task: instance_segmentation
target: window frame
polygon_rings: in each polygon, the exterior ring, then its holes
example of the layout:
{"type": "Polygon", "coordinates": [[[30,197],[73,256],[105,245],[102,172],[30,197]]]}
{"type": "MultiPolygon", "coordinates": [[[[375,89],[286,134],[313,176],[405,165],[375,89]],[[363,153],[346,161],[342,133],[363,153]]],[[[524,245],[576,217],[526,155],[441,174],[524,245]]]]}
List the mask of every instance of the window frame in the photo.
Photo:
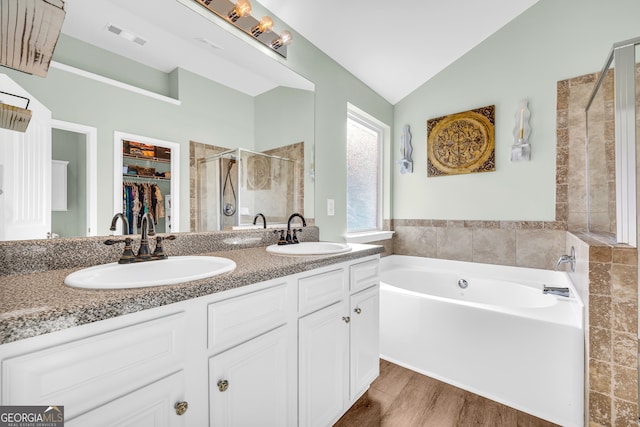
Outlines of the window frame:
{"type": "MultiPolygon", "coordinates": [[[[389,127],[372,116],[358,108],[348,103],[347,114],[347,121],[352,120],[361,125],[375,132],[378,136],[377,141],[379,157],[378,159],[377,182],[376,223],[375,228],[359,230],[350,230],[348,219],[346,225],[346,233],[347,237],[383,232],[384,210],[384,183],[385,175],[384,166],[386,139],[388,136],[388,131],[389,127]]],[[[349,207],[348,186],[347,181],[347,196],[346,200],[347,212],[349,207]]],[[[347,156],[346,161],[347,171],[349,168],[349,159],[347,156]]],[[[346,145],[349,143],[348,132],[347,133],[346,145]]]]}

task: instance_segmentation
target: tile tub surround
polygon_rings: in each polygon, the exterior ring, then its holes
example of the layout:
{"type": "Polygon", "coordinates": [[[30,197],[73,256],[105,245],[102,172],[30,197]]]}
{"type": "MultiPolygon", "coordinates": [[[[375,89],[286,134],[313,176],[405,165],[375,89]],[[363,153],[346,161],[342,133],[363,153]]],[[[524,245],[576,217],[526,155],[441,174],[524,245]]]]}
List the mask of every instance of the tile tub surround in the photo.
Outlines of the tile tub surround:
{"type": "Polygon", "coordinates": [[[392,228],[395,232],[393,239],[393,253],[444,259],[534,268],[553,269],[559,256],[565,252],[565,224],[561,222],[521,221],[458,221],[436,220],[397,220],[392,220],[392,228]]]}
{"type": "Polygon", "coordinates": [[[354,249],[350,252],[329,256],[288,257],[269,254],[261,247],[211,252],[201,254],[230,258],[238,265],[233,272],[210,278],[175,285],[133,289],[103,290],[78,289],[64,285],[63,281],[66,276],[79,268],[66,268],[41,272],[0,276],[0,344],[11,342],[68,328],[181,301],[306,271],[325,266],[381,253],[383,247],[371,245],[353,245],[354,249]]]}
{"type": "Polygon", "coordinates": [[[569,233],[567,245],[575,245],[577,252],[578,268],[575,274],[583,277],[573,281],[582,284],[578,289],[588,310],[585,320],[587,333],[586,342],[588,369],[588,379],[585,400],[588,404],[587,425],[594,427],[601,426],[622,426],[635,425],[638,411],[638,312],[637,249],[615,243],[614,239],[605,235],[588,234],[583,232],[569,233]]]}
{"type": "MultiPolygon", "coordinates": [[[[123,236],[103,236],[99,237],[39,240],[29,240],[0,242],[0,276],[79,267],[84,267],[118,261],[123,250],[123,244],[109,246],[104,244],[105,240],[113,238],[122,240],[123,236]]],[[[266,229],[233,231],[190,233],[175,233],[176,240],[163,240],[163,246],[169,256],[181,256],[233,250],[259,246],[266,246],[276,243],[278,239],[274,233],[275,227],[266,229]]],[[[319,228],[314,226],[307,226],[299,236],[300,241],[319,241],[319,228]]],[[[134,254],[139,249],[140,235],[132,235],[134,254]]],[[[156,242],[149,241],[153,251],[156,242]]]]}

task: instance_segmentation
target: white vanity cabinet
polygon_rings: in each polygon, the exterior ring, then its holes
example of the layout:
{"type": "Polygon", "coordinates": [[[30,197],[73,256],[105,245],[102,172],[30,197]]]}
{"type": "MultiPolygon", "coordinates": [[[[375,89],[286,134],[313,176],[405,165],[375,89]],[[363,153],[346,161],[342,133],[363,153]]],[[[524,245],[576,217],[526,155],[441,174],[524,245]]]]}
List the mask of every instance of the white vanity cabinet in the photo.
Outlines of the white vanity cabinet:
{"type": "Polygon", "coordinates": [[[378,374],[378,255],[373,255],[271,280],[9,343],[0,346],[0,405],[64,405],[66,426],[275,426],[330,426],[356,401],[378,374]]]}
{"type": "Polygon", "coordinates": [[[348,396],[349,372],[349,325],[345,322],[348,308],[344,300],[299,319],[299,426],[329,426],[343,412],[348,396]]]}
{"type": "Polygon", "coordinates": [[[366,390],[370,384],[379,374],[379,260],[375,258],[338,269],[299,279],[300,298],[299,345],[299,425],[309,427],[332,425],[366,390]],[[303,295],[314,295],[314,304],[308,304],[303,295]],[[310,308],[323,307],[306,315],[310,308]]]}
{"type": "Polygon", "coordinates": [[[295,421],[295,360],[296,342],[295,329],[291,327],[289,320],[295,302],[293,288],[287,279],[271,284],[265,289],[210,304],[208,308],[208,346],[211,356],[208,360],[209,425],[219,427],[251,426],[278,427],[293,426],[295,421]]]}
{"type": "Polygon", "coordinates": [[[374,286],[351,296],[350,327],[350,399],[354,400],[364,393],[373,380],[379,376],[379,286],[374,286]]]}
{"type": "Polygon", "coordinates": [[[138,315],[131,324],[124,324],[121,318],[114,322],[102,322],[14,343],[14,355],[6,358],[1,350],[2,405],[64,405],[66,425],[90,426],[96,425],[125,425],[124,421],[156,419],[157,425],[178,426],[185,425],[173,406],[183,400],[186,392],[183,374],[186,338],[185,313],[180,311],[150,319],[144,319],[138,322],[138,315]],[[112,424],[106,420],[114,420],[112,424]]]}
{"type": "Polygon", "coordinates": [[[293,408],[289,392],[289,367],[291,363],[288,353],[288,339],[286,327],[283,326],[209,359],[210,425],[218,427],[252,426],[279,427],[290,425],[290,412],[293,408]]]}

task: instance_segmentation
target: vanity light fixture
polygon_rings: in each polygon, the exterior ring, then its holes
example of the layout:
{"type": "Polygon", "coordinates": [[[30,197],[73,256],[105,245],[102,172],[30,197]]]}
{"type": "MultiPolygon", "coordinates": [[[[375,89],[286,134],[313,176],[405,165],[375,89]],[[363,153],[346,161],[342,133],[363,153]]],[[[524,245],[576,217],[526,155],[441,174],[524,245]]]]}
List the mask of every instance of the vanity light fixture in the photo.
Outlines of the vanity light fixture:
{"type": "Polygon", "coordinates": [[[273,26],[273,21],[269,16],[265,16],[263,17],[262,17],[259,23],[251,29],[251,33],[254,37],[258,37],[259,36],[266,31],[272,30],[273,26]]]}
{"type": "Polygon", "coordinates": [[[283,46],[289,45],[292,41],[292,37],[290,32],[286,30],[284,30],[276,40],[275,40],[271,43],[271,47],[274,49],[278,49],[283,46]]]}
{"type": "Polygon", "coordinates": [[[287,46],[292,42],[292,36],[290,32],[286,30],[282,31],[279,35],[273,31],[273,19],[268,16],[262,17],[259,21],[251,15],[252,8],[250,0],[238,0],[234,3],[229,0],[176,0],[197,11],[207,18],[211,15],[202,12],[191,6],[195,2],[207,10],[243,32],[280,55],[285,58],[287,57],[287,46]]]}
{"type": "Polygon", "coordinates": [[[249,0],[237,0],[235,7],[229,12],[227,16],[231,22],[235,23],[239,18],[243,17],[250,16],[252,8],[251,4],[249,0]]]}

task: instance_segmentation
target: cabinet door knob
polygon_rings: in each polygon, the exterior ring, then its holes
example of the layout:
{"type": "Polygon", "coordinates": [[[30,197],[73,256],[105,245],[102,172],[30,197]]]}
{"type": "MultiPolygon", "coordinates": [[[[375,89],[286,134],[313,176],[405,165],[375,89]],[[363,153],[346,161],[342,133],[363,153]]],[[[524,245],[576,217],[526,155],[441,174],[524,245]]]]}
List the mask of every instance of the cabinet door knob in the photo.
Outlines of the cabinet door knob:
{"type": "Polygon", "coordinates": [[[188,403],[186,401],[183,401],[175,403],[174,407],[177,415],[181,416],[182,415],[187,411],[188,407],[188,403]]]}
{"type": "Polygon", "coordinates": [[[345,323],[349,323],[350,321],[350,317],[348,316],[344,316],[346,317],[342,317],[342,319],[345,323]]]}
{"type": "Polygon", "coordinates": [[[354,312],[357,314],[361,314],[362,310],[361,308],[357,307],[354,310],[354,312]]]}
{"type": "Polygon", "coordinates": [[[223,392],[227,390],[229,386],[229,382],[226,380],[221,380],[219,381],[218,381],[217,385],[220,392],[223,392]]]}

